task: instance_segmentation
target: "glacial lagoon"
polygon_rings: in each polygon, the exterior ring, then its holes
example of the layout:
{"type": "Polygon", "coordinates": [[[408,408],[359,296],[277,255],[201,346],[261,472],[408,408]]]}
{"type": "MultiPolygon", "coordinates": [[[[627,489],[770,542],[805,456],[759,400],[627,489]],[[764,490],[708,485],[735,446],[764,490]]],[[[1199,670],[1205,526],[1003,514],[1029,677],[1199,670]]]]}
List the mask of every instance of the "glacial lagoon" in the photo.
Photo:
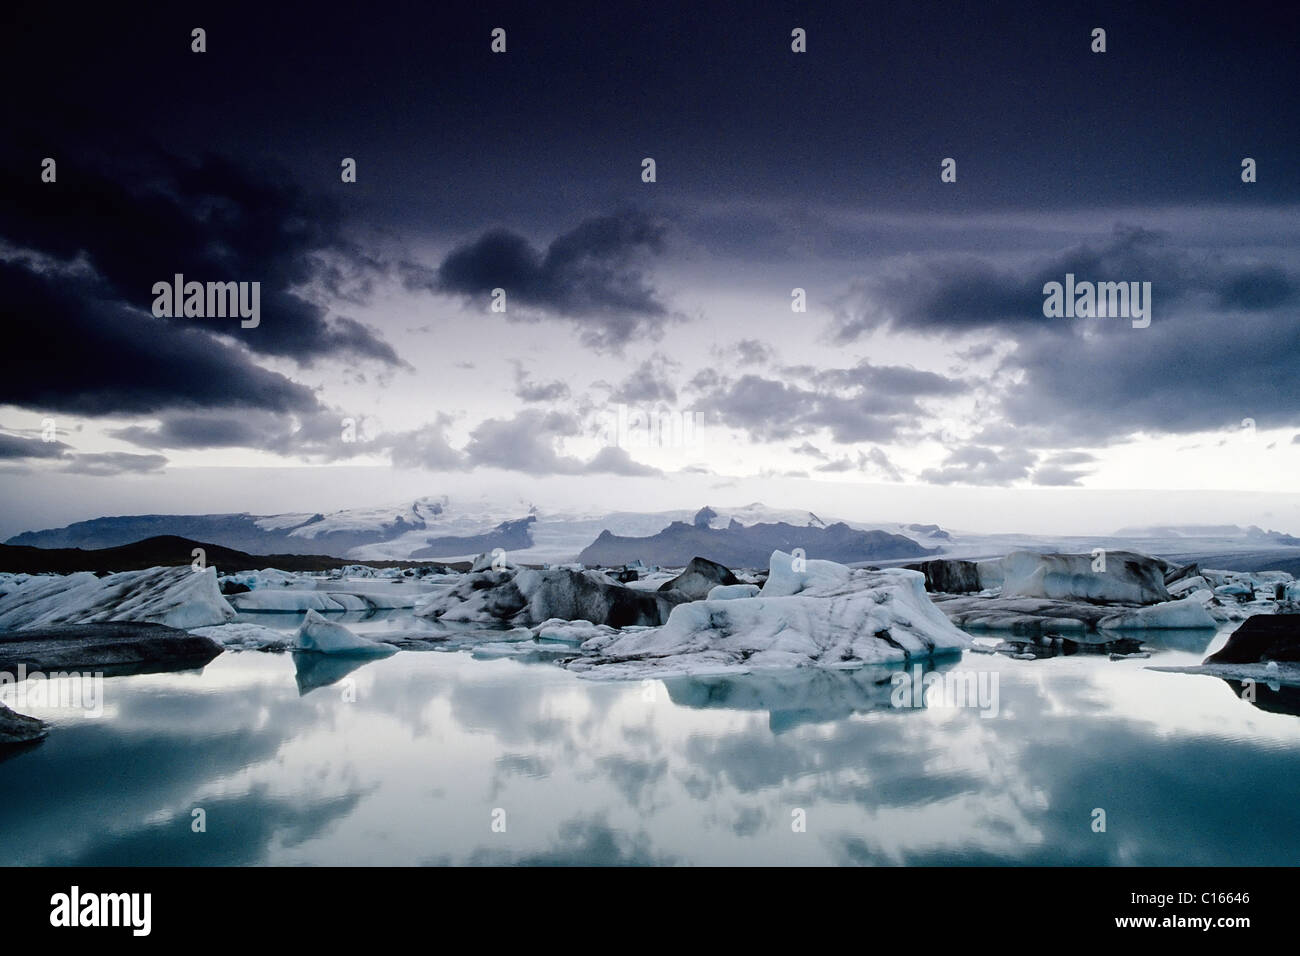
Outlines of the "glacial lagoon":
{"type": "MultiPolygon", "coordinates": [[[[1227,639],[1221,632],[1166,632],[1148,641],[1149,660],[1083,652],[1034,660],[968,652],[936,664],[995,676],[999,708],[894,706],[889,671],[820,669],[628,682],[584,680],[553,662],[562,647],[502,657],[492,650],[404,651],[383,660],[337,661],[314,655],[244,651],[224,653],[202,670],[105,678],[102,717],[63,708],[30,711],[52,722],[49,738],[0,760],[0,863],[7,865],[275,865],[568,864],[800,865],[873,864],[1295,865],[1300,859],[1300,722],[1288,690],[1260,686],[1254,703],[1221,678],[1149,671],[1147,665],[1193,666],[1227,639]]],[[[419,626],[405,611],[348,624],[377,638],[419,626]]],[[[300,615],[240,615],[290,632],[300,615]]]]}

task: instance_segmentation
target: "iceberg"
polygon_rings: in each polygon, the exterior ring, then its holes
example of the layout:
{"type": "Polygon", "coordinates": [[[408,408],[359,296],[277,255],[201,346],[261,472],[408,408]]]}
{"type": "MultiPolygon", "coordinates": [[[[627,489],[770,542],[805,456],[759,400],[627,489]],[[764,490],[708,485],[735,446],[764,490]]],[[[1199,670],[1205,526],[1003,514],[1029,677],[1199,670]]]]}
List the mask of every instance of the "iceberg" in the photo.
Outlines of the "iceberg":
{"type": "Polygon", "coordinates": [[[769,577],[758,596],[683,603],[674,608],[664,626],[592,638],[581,646],[586,656],[570,662],[567,667],[587,677],[613,679],[729,673],[808,666],[851,668],[929,658],[965,649],[971,641],[932,603],[924,590],[924,574],[899,568],[876,571],[852,568],[827,561],[802,559],[777,550],[771,555],[769,577]]]}
{"type": "Polygon", "coordinates": [[[393,593],[380,587],[360,585],[344,589],[331,585],[327,590],[318,590],[312,588],[276,587],[257,589],[228,596],[227,600],[239,611],[298,613],[309,611],[330,613],[414,608],[417,602],[417,593],[393,593]]]}
{"type": "Polygon", "coordinates": [[[227,600],[239,611],[304,613],[308,611],[327,612],[339,612],[350,609],[329,594],[312,590],[303,590],[287,589],[260,589],[229,596],[227,600]]]}
{"type": "Polygon", "coordinates": [[[1168,601],[1170,596],[1165,586],[1163,565],[1155,559],[1131,551],[1109,551],[1104,553],[1104,563],[1089,554],[1044,554],[1028,551],[1016,551],[1001,560],[1004,577],[1001,594],[1003,598],[1015,597],[1144,605],[1168,601]]]}
{"type": "Polygon", "coordinates": [[[1200,590],[1206,590],[1211,587],[1202,575],[1194,575],[1182,579],[1169,585],[1167,589],[1172,598],[1180,598],[1200,590]]]}
{"type": "Polygon", "coordinates": [[[726,566],[697,556],[692,558],[680,574],[660,586],[658,591],[678,591],[689,600],[699,600],[707,597],[711,589],[720,585],[734,585],[740,582],[726,566]]]}
{"type": "Polygon", "coordinates": [[[30,577],[0,597],[0,630],[115,621],[150,622],[183,629],[222,624],[235,618],[235,611],[220,592],[216,571],[212,566],[199,571],[185,567],[156,567],[143,570],[122,572],[99,577],[90,572],[30,577]]]}
{"type": "Polygon", "coordinates": [[[613,581],[601,572],[555,568],[539,570],[508,567],[501,570],[485,570],[464,575],[454,586],[438,592],[415,608],[415,615],[453,622],[534,626],[555,618],[621,627],[632,625],[658,625],[663,623],[671,609],[686,598],[678,591],[652,592],[630,588],[613,581]]]}
{"type": "Polygon", "coordinates": [[[1143,629],[1177,629],[1216,628],[1217,622],[1204,605],[1212,596],[1208,590],[1201,590],[1178,600],[1143,607],[1121,610],[1098,621],[1098,628],[1106,630],[1143,629]]]}
{"type": "Polygon", "coordinates": [[[313,610],[309,610],[297,633],[295,646],[296,650],[330,654],[365,656],[388,656],[397,652],[397,648],[389,644],[376,642],[356,634],[342,625],[327,620],[313,610]]]}
{"type": "Polygon", "coordinates": [[[595,638],[618,634],[615,629],[603,624],[594,624],[584,620],[568,621],[556,618],[546,621],[529,631],[530,636],[539,641],[559,642],[576,646],[595,638]]]}
{"type": "Polygon", "coordinates": [[[272,568],[268,568],[258,571],[252,570],[231,574],[225,574],[220,577],[220,582],[238,584],[251,590],[255,590],[273,587],[292,587],[297,585],[301,579],[299,575],[294,573],[272,568]]]}
{"type": "Polygon", "coordinates": [[[757,596],[761,592],[761,587],[755,584],[740,583],[728,585],[718,585],[709,590],[707,600],[730,600],[757,596]]]}

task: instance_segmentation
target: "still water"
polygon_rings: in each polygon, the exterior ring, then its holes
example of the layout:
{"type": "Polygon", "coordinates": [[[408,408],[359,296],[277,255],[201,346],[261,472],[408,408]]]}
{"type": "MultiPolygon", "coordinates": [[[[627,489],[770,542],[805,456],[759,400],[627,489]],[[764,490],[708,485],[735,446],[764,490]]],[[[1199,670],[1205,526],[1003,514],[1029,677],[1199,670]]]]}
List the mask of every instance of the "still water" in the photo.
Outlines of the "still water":
{"type": "Polygon", "coordinates": [[[1081,654],[1029,661],[970,652],[941,666],[996,675],[999,708],[893,707],[888,673],[811,670],[753,676],[622,683],[583,681],[547,660],[489,657],[470,650],[411,652],[364,664],[252,651],[224,653],[201,671],[105,678],[102,717],[66,709],[29,711],[54,722],[47,741],[0,759],[0,863],[7,865],[298,864],[1086,864],[1295,865],[1300,855],[1300,717],[1250,703],[1219,678],[1146,671],[1146,664],[1195,665],[1225,634],[1166,634],[1148,661],[1081,654]]]}

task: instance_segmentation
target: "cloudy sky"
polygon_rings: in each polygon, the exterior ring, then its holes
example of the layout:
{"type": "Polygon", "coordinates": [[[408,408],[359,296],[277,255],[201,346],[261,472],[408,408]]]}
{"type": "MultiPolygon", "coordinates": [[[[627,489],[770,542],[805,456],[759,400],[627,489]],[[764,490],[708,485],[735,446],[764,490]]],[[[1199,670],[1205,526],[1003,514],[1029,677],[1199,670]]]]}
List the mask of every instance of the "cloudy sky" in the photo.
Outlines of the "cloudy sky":
{"type": "Polygon", "coordinates": [[[1295,82],[1300,16],[1261,5],[1133,4],[763,4],[605,4],[345,5],[287,12],[242,3],[64,13],[22,2],[2,42],[6,140],[0,152],[0,315],[8,353],[0,386],[0,534],[108,513],[327,510],[423,494],[488,495],[564,508],[671,508],[758,500],[869,520],[934,520],[969,529],[1105,531],[1143,519],[1257,522],[1300,533],[1294,476],[1300,473],[1300,97],[1295,82]],[[152,287],[180,272],[187,280],[260,282],[260,325],[245,329],[232,317],[155,318],[152,287]],[[1043,286],[1072,273],[1081,281],[1151,282],[1150,327],[1121,318],[1044,318],[1043,286]],[[193,28],[206,30],[206,53],[191,50],[193,28]],[[491,51],[493,29],[505,29],[506,53],[491,51]],[[806,30],[806,53],[791,50],[793,29],[806,30]],[[356,182],[342,182],[343,159],[356,160],[356,182]],[[944,159],[955,159],[956,182],[940,180],[944,159]],[[56,160],[56,181],[42,182],[44,158],[56,160]],[[1242,182],[1243,159],[1255,160],[1256,182],[1242,182]]]}

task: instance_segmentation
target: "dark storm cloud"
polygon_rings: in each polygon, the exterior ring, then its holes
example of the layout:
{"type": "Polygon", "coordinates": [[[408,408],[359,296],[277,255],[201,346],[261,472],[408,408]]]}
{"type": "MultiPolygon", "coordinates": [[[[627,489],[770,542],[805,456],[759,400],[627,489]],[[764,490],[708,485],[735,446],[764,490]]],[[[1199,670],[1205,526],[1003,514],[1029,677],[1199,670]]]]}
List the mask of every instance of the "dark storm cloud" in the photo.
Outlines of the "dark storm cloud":
{"type": "Polygon", "coordinates": [[[928,417],[917,399],[947,397],[963,393],[969,388],[962,382],[933,373],[895,366],[873,366],[865,361],[849,369],[788,368],[789,378],[777,379],[749,373],[734,380],[715,375],[696,376],[692,386],[702,393],[692,407],[726,426],[745,430],[754,441],[783,440],[807,435],[825,428],[836,442],[887,441],[897,438],[904,430],[919,427],[928,417]],[[802,376],[812,381],[806,386],[794,380],[802,376]]]}
{"type": "Polygon", "coordinates": [[[286,414],[255,409],[237,411],[209,410],[194,412],[169,412],[158,415],[156,423],[133,425],[109,430],[107,435],[140,447],[163,450],[192,450],[244,448],[329,461],[379,453],[386,450],[376,422],[368,418],[357,419],[338,409],[321,408],[303,413],[286,414]]]}
{"type": "Polygon", "coordinates": [[[956,449],[949,453],[941,467],[923,470],[920,476],[923,481],[936,484],[1000,485],[1027,478],[1036,458],[1033,453],[1020,449],[997,449],[971,445],[956,449]]]}
{"type": "MultiPolygon", "coordinates": [[[[866,282],[857,308],[840,313],[834,332],[842,340],[882,327],[942,335],[972,333],[996,336],[1015,347],[1002,361],[1002,371],[1023,379],[1003,386],[1001,423],[991,423],[979,440],[996,443],[1015,433],[1015,444],[1042,447],[1112,442],[1140,431],[1174,433],[1231,427],[1250,417],[1262,428],[1300,423],[1300,391],[1293,387],[1294,368],[1300,359],[1300,275],[1282,265],[1189,250],[1178,246],[1169,236],[1138,228],[1118,227],[1108,241],[1083,243],[1018,270],[971,258],[912,262],[904,270],[866,282]],[[1151,326],[1141,329],[1120,318],[1067,319],[1043,317],[1043,284],[1063,281],[1067,272],[1080,281],[1151,282],[1151,326]]],[[[1044,480],[1064,476],[1045,471],[1044,480]]]]}
{"type": "Polygon", "coordinates": [[[367,327],[346,317],[330,318],[326,309],[305,297],[312,287],[358,295],[378,265],[344,237],[340,207],[324,195],[309,195],[289,182],[286,173],[264,165],[256,169],[213,155],[190,161],[161,152],[132,151],[127,159],[102,159],[103,145],[83,145],[85,152],[63,160],[56,183],[41,183],[19,164],[29,159],[12,151],[0,162],[5,180],[26,185],[8,189],[8,201],[0,206],[0,238],[18,250],[32,250],[59,262],[85,261],[101,281],[100,299],[148,311],[154,302],[153,285],[182,274],[186,281],[260,282],[260,325],[246,329],[233,319],[173,317],[167,321],[233,337],[250,350],[307,363],[326,357],[364,358],[394,367],[401,364],[392,348],[367,327]],[[349,275],[358,280],[347,289],[349,275]]]}
{"type": "Polygon", "coordinates": [[[1025,373],[1024,382],[1011,388],[1002,401],[1002,411],[1009,424],[1039,427],[1073,439],[1074,444],[1103,443],[1137,433],[1185,433],[1239,428],[1243,419],[1253,419],[1259,429],[1300,424],[1300,391],[1295,386],[1295,370],[1300,359],[1300,316],[1286,312],[1245,314],[1230,321],[1219,315],[1189,315],[1161,320],[1158,301],[1150,329],[1112,328],[1099,334],[1039,335],[1025,339],[1006,362],[1025,373]]]}
{"type": "Polygon", "coordinates": [[[255,420],[246,415],[208,415],[183,414],[166,417],[157,428],[135,425],[111,431],[110,436],[144,447],[164,449],[201,449],[239,447],[265,447],[268,437],[266,420],[255,420]]]}
{"type": "MultiPolygon", "coordinates": [[[[386,221],[471,230],[512,215],[552,224],[634,189],[677,190],[681,199],[763,197],[798,209],[814,201],[962,212],[973,208],[1295,201],[1300,179],[1287,174],[1300,151],[1294,42],[1298,23],[1294,4],[1265,3],[1097,2],[1081,8],[1019,0],[982,5],[977,16],[955,16],[949,3],[874,4],[837,0],[811,5],[712,5],[666,0],[650,5],[493,2],[489,13],[474,4],[398,4],[304,18],[298,10],[235,0],[205,10],[210,52],[190,55],[187,30],[146,5],[61,14],[61,7],[19,0],[21,30],[6,31],[0,65],[6,89],[26,89],[12,108],[63,117],[70,102],[113,117],[129,110],[170,142],[192,148],[219,135],[228,143],[273,144],[299,163],[336,166],[341,151],[363,152],[358,187],[386,221]],[[1247,153],[1260,160],[1261,180],[1243,195],[1236,166],[1247,153]],[[958,183],[940,184],[937,161],[949,155],[961,164],[958,183]],[[638,162],[649,153],[659,161],[659,183],[640,184],[638,162]],[[1090,30],[1103,23],[1111,44],[1104,56],[1089,52],[1090,30]],[[488,30],[507,26],[511,52],[493,56],[488,30]],[[790,29],[796,23],[808,29],[808,53],[790,52],[790,29]]],[[[719,243],[747,238],[733,223],[716,226],[719,243]]],[[[773,230],[756,231],[754,242],[770,242],[773,230]]]]}
{"type": "MultiPolygon", "coordinates": [[[[1050,320],[1043,318],[1044,283],[1063,282],[1067,272],[1087,281],[1149,281],[1161,290],[1164,307],[1180,303],[1198,291],[1211,291],[1220,299],[1253,271],[1195,262],[1189,254],[1170,245],[1166,237],[1144,229],[1120,225],[1105,242],[1085,242],[1023,268],[1000,267],[986,259],[970,256],[908,259],[883,274],[857,284],[856,293],[834,319],[832,333],[835,341],[847,342],[880,328],[936,334],[953,334],[996,328],[1016,335],[1025,327],[1040,327],[1050,320]]],[[[1239,293],[1231,293],[1234,300],[1246,299],[1239,293]]]]}
{"type": "Polygon", "coordinates": [[[881,327],[941,335],[993,329],[1017,335],[1033,329],[1051,328],[1043,314],[1044,284],[1063,281],[1068,272],[1081,281],[1149,281],[1159,293],[1159,306],[1165,310],[1199,304],[1235,313],[1257,313],[1300,303],[1300,276],[1272,264],[1226,262],[1222,258],[1179,248],[1168,235],[1120,224],[1106,241],[1083,243],[1021,269],[998,266],[984,259],[969,256],[908,261],[886,274],[857,284],[856,293],[834,319],[831,335],[838,341],[850,341],[881,327]]]}
{"type": "Polygon", "coordinates": [[[45,459],[62,457],[72,449],[65,443],[58,441],[48,442],[38,439],[0,433],[0,460],[45,459]]]}
{"type": "Polygon", "coordinates": [[[407,263],[402,272],[407,288],[419,288],[476,299],[486,308],[493,289],[504,289],[509,319],[536,319],[540,314],[574,323],[586,345],[600,349],[619,349],[635,336],[658,337],[671,314],[636,264],[647,255],[663,251],[664,226],[639,212],[624,211],[589,219],[553,240],[544,250],[536,249],[525,237],[505,229],[493,229],[449,252],[435,272],[407,263]]]}
{"type": "Polygon", "coordinates": [[[113,292],[95,279],[59,272],[40,273],[19,262],[0,262],[0,322],[6,330],[8,352],[13,359],[0,379],[0,402],[17,406],[94,415],[151,412],[166,408],[260,408],[281,411],[311,410],[318,406],[312,390],[253,363],[245,352],[197,330],[152,317],[147,311],[116,299],[113,292]]]}

